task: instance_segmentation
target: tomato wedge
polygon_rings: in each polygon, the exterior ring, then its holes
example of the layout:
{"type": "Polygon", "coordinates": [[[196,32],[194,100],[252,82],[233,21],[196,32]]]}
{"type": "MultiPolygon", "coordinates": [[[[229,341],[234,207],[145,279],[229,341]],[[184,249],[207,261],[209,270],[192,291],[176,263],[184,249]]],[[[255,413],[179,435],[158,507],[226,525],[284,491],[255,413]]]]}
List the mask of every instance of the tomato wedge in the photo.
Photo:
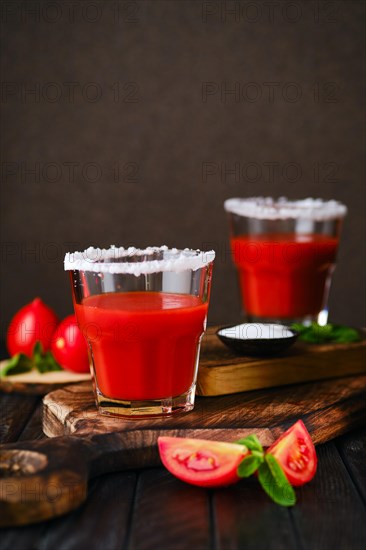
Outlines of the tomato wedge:
{"type": "Polygon", "coordinates": [[[303,422],[299,420],[285,432],[280,436],[278,440],[267,449],[266,453],[272,454],[279,462],[289,482],[294,486],[300,486],[310,481],[315,476],[317,465],[317,458],[315,449],[310,436],[303,422]]]}
{"type": "Polygon", "coordinates": [[[164,466],[175,476],[185,482],[202,487],[219,487],[229,485],[238,481],[237,470],[238,466],[243,458],[249,453],[248,449],[243,445],[239,444],[196,439],[171,437],[159,436],[158,441],[159,453],[164,466]]]}

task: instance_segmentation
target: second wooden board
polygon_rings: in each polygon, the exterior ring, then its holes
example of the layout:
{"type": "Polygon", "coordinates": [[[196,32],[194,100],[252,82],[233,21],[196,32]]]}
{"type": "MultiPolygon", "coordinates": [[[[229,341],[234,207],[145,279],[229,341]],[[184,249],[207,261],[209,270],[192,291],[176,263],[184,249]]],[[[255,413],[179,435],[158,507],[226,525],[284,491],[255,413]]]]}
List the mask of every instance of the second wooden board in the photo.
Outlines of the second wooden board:
{"type": "MultiPolygon", "coordinates": [[[[38,372],[35,368],[30,372],[7,376],[0,376],[0,390],[9,393],[22,393],[32,395],[43,395],[51,391],[67,385],[91,380],[91,375],[88,373],[78,373],[65,370],[43,373],[38,372]]],[[[0,369],[6,365],[7,361],[0,361],[0,369]]]]}
{"type": "Polygon", "coordinates": [[[225,346],[216,336],[216,330],[214,326],[208,330],[203,340],[198,375],[197,394],[201,396],[214,396],[238,393],[245,391],[340,377],[366,373],[366,340],[357,343],[347,344],[333,344],[311,345],[298,342],[283,355],[275,357],[245,357],[236,355],[225,346]]]}

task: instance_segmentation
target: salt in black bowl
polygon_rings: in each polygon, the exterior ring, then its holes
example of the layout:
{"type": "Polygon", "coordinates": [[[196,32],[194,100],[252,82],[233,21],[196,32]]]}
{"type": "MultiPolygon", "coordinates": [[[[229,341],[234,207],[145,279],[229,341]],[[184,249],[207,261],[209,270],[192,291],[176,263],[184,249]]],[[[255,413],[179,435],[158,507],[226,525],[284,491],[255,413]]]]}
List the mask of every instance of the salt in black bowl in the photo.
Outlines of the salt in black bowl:
{"type": "Polygon", "coordinates": [[[229,326],[220,328],[216,333],[219,339],[233,351],[239,355],[262,356],[268,356],[280,354],[294,344],[298,336],[297,332],[285,325],[269,323],[244,323],[237,325],[229,326]]]}

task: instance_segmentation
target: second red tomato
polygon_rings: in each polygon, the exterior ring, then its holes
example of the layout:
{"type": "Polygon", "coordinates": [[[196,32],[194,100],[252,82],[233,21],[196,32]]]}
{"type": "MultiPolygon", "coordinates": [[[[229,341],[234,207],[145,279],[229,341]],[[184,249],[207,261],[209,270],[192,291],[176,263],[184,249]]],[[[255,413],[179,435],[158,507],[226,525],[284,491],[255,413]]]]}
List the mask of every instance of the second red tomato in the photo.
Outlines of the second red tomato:
{"type": "Polygon", "coordinates": [[[80,373],[85,373],[89,372],[89,362],[86,342],[77,324],[75,315],[70,315],[62,321],[56,330],[51,347],[52,354],[58,363],[64,368],[68,370],[80,373]]]}

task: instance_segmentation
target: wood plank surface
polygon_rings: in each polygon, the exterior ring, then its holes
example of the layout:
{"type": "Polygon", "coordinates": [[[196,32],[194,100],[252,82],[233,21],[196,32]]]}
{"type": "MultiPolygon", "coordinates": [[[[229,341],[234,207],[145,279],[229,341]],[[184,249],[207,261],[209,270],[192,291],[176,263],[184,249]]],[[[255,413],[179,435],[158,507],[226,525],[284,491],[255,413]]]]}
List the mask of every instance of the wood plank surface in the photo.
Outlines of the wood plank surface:
{"type": "Polygon", "coordinates": [[[215,518],[217,542],[215,547],[226,549],[235,549],[244,548],[250,550],[267,549],[274,548],[278,550],[295,549],[299,547],[296,533],[291,521],[290,511],[274,504],[266,495],[254,477],[236,484],[230,491],[223,489],[215,491],[214,501],[215,505],[215,518]]]}
{"type": "Polygon", "coordinates": [[[41,398],[38,398],[37,405],[34,411],[30,415],[23,429],[19,435],[18,441],[39,440],[43,439],[46,437],[42,429],[43,419],[42,402],[41,398]]]}
{"type": "MultiPolygon", "coordinates": [[[[365,376],[330,380],[287,387],[212,398],[200,398],[193,412],[166,418],[161,418],[133,421],[99,415],[96,410],[90,385],[73,385],[51,393],[44,398],[43,429],[48,436],[62,436],[50,441],[19,444],[15,452],[40,453],[49,460],[47,467],[37,474],[39,482],[47,489],[50,480],[60,488],[60,499],[52,504],[52,510],[44,498],[33,503],[29,521],[60,514],[79,505],[86,497],[86,478],[134,466],[144,467],[158,464],[156,445],[159,434],[233,441],[252,432],[256,433],[263,445],[269,445],[291,424],[299,418],[303,419],[315,443],[323,442],[333,438],[366,421],[365,376]],[[71,433],[79,436],[80,441],[64,436],[71,433]],[[66,483],[72,483],[73,491],[71,495],[66,483]]],[[[26,510],[21,502],[4,502],[2,516],[9,521],[28,521],[24,514],[26,510]]],[[[19,485],[19,491],[22,495],[24,481],[13,480],[14,486],[19,485]]]]}
{"type": "Polygon", "coordinates": [[[357,376],[266,390],[262,390],[212,398],[201,398],[192,412],[171,417],[133,421],[99,415],[96,410],[90,385],[74,385],[53,392],[44,398],[43,429],[48,436],[62,435],[49,440],[20,441],[15,445],[3,447],[2,467],[7,468],[5,478],[0,479],[0,488],[5,498],[1,501],[0,524],[33,522],[63,514],[79,506],[86,499],[88,478],[115,471],[140,467],[156,466],[159,462],[156,443],[159,435],[164,435],[233,441],[255,431],[263,445],[269,445],[291,424],[299,418],[303,419],[315,443],[326,441],[366,421],[365,376],[357,376]],[[20,473],[31,468],[34,475],[12,476],[13,464],[20,464],[20,473]],[[57,493],[57,499],[50,501],[47,496],[50,485],[57,493]],[[35,482],[37,486],[37,495],[31,489],[35,482]]]}
{"type": "Polygon", "coordinates": [[[356,433],[348,434],[336,441],[337,448],[351,478],[365,505],[366,505],[366,468],[365,464],[366,452],[366,428],[364,424],[364,427],[356,433]]]}
{"type": "Polygon", "coordinates": [[[36,524],[16,527],[4,528],[0,528],[0,546],[1,550],[25,550],[36,549],[38,550],[40,541],[42,540],[48,528],[47,524],[41,523],[36,524]]]}
{"type": "Polygon", "coordinates": [[[306,548],[318,548],[324,550],[333,550],[337,548],[348,548],[354,550],[361,550],[364,546],[366,538],[365,507],[333,442],[326,444],[317,449],[318,459],[318,467],[316,476],[312,482],[297,489],[298,504],[292,509],[292,513],[300,539],[306,542],[306,548]],[[347,541],[347,544],[342,544],[341,541],[347,541]]]}
{"type": "Polygon", "coordinates": [[[28,418],[36,408],[39,401],[37,396],[17,395],[12,396],[8,395],[2,395],[0,414],[0,443],[5,443],[11,441],[16,440],[22,431],[26,423],[28,418]]]}
{"type": "Polygon", "coordinates": [[[136,473],[121,473],[120,475],[112,474],[91,481],[88,501],[77,510],[64,518],[56,519],[51,522],[53,528],[48,528],[46,533],[37,544],[37,550],[80,550],[84,549],[93,550],[125,548],[129,526],[129,522],[134,501],[134,494],[137,477],[136,473]]]}
{"type": "Polygon", "coordinates": [[[195,487],[183,483],[172,476],[165,470],[145,470],[140,475],[135,498],[134,512],[131,524],[131,529],[128,543],[131,548],[143,550],[162,548],[162,533],[164,533],[164,548],[178,550],[211,548],[209,502],[207,492],[195,487]]]}
{"type": "MultiPolygon", "coordinates": [[[[338,448],[350,449],[355,463],[361,467],[360,471],[364,473],[364,449],[366,445],[366,430],[361,430],[335,440],[337,444],[329,443],[318,447],[319,463],[318,473],[313,481],[304,487],[296,489],[299,502],[292,511],[282,510],[267,499],[254,479],[241,482],[235,486],[217,491],[209,491],[184,485],[160,468],[149,470],[151,478],[146,486],[147,494],[141,484],[138,501],[129,493],[127,510],[125,506],[124,488],[129,471],[102,476],[92,481],[90,498],[81,508],[63,517],[30,526],[0,529],[0,550],[29,550],[52,550],[60,548],[99,550],[103,548],[122,548],[126,550],[139,550],[133,530],[144,522],[145,548],[151,550],[170,548],[174,549],[174,545],[167,545],[174,539],[175,523],[180,520],[179,528],[183,533],[191,530],[190,516],[170,517],[172,510],[176,510],[182,497],[181,488],[193,489],[213,503],[209,519],[210,543],[202,546],[202,550],[249,548],[272,550],[312,548],[322,550],[337,548],[344,549],[363,550],[365,537],[360,511],[365,518],[366,506],[354,510],[352,504],[354,497],[353,490],[360,492],[347,472],[338,448]],[[163,476],[171,479],[172,485],[179,484],[171,491],[169,505],[157,524],[155,522],[154,507],[160,505],[159,488],[163,476]],[[128,541],[124,538],[126,524],[130,526],[131,536],[128,541]],[[144,515],[139,515],[139,503],[145,501],[144,515]],[[355,511],[357,523],[351,517],[355,511]]],[[[197,516],[202,514],[206,518],[206,508],[191,506],[197,516]]],[[[197,539],[205,540],[207,531],[204,526],[204,534],[197,533],[197,539]]],[[[6,396],[0,394],[0,409],[6,396]]],[[[201,529],[200,524],[203,520],[198,518],[195,527],[201,529]]]]}

